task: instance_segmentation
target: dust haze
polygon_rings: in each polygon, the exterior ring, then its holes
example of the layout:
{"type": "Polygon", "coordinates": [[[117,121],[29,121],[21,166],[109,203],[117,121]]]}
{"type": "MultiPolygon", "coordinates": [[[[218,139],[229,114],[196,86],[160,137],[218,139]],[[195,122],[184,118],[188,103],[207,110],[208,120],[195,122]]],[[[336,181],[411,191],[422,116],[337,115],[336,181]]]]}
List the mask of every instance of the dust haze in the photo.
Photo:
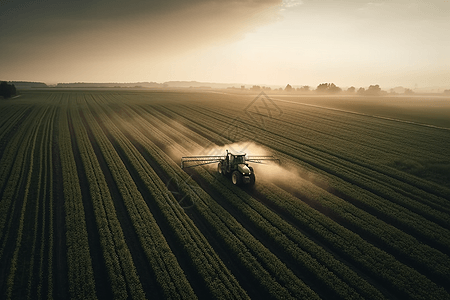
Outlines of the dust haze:
{"type": "MultiPolygon", "coordinates": [[[[264,184],[271,183],[281,187],[286,190],[292,190],[304,185],[306,181],[312,181],[316,176],[312,173],[307,171],[280,157],[271,149],[258,144],[252,141],[244,141],[235,143],[227,144],[221,146],[215,145],[204,149],[204,153],[209,153],[206,155],[225,155],[227,150],[232,153],[244,153],[248,156],[273,156],[276,158],[280,159],[280,164],[273,162],[267,162],[262,164],[249,162],[249,165],[254,168],[256,180],[256,189],[259,185],[264,184]]],[[[217,168],[217,164],[210,164],[207,168],[214,172],[217,168]]]]}
{"type": "MultiPolygon", "coordinates": [[[[220,145],[212,143],[205,147],[195,143],[189,145],[178,139],[167,145],[161,141],[152,141],[178,165],[181,163],[181,157],[186,156],[208,155],[215,156],[225,156],[227,151],[235,154],[244,153],[248,156],[273,156],[280,159],[280,163],[273,162],[259,163],[255,163],[249,162],[249,165],[254,168],[256,180],[256,188],[260,187],[266,184],[274,184],[287,191],[295,194],[304,186],[311,183],[317,185],[326,190],[327,186],[326,182],[316,174],[303,168],[284,158],[279,156],[276,152],[269,148],[252,141],[242,141],[220,145]]],[[[122,126],[126,127],[139,125],[150,131],[155,128],[148,127],[143,123],[128,115],[122,114],[122,126]]],[[[187,128],[177,122],[172,120],[169,125],[181,134],[188,132],[187,128]]],[[[217,172],[217,163],[200,166],[213,173],[217,172]]]]}

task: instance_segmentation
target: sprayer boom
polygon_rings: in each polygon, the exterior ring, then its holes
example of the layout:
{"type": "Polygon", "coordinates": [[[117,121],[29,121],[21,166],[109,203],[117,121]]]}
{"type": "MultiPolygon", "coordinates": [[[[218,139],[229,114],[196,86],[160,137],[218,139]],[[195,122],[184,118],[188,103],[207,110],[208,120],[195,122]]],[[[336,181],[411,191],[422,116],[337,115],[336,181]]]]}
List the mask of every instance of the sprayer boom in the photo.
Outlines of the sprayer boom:
{"type": "Polygon", "coordinates": [[[272,156],[248,156],[247,158],[246,156],[246,161],[255,163],[259,163],[262,164],[266,162],[271,161],[275,162],[280,163],[280,160],[272,156]]]}
{"type": "Polygon", "coordinates": [[[221,160],[225,159],[225,156],[188,156],[186,157],[182,157],[181,160],[181,168],[188,168],[203,165],[209,164],[221,161],[221,160]],[[188,164],[187,166],[184,164],[188,164]],[[188,165],[191,164],[193,165],[188,165]]]}

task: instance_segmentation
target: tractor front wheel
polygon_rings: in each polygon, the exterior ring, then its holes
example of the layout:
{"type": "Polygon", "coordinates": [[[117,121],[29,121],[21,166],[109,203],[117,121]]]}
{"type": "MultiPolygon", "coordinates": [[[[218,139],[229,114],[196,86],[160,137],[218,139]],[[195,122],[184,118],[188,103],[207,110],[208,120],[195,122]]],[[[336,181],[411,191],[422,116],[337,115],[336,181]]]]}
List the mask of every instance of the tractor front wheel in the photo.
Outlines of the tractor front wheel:
{"type": "Polygon", "coordinates": [[[232,183],[235,185],[240,185],[242,181],[242,176],[240,172],[236,171],[235,170],[232,174],[232,183]]]}
{"type": "Polygon", "coordinates": [[[218,166],[218,173],[222,175],[224,175],[222,167],[222,163],[219,163],[218,166]]]}
{"type": "Polygon", "coordinates": [[[253,172],[251,175],[250,173],[250,186],[254,186],[255,184],[255,176],[253,172]]]}

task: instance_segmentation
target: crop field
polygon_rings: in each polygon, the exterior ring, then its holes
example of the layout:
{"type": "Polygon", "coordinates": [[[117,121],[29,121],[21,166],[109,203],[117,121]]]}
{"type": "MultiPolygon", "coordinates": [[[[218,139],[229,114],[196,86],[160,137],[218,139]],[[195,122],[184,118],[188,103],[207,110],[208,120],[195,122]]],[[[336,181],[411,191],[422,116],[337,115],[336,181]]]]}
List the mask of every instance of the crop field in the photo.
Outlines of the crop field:
{"type": "Polygon", "coordinates": [[[450,299],[450,118],[449,98],[430,101],[429,107],[414,105],[401,110],[401,102],[417,100],[396,97],[375,106],[376,99],[278,96],[234,94],[200,91],[138,91],[118,90],[59,90],[23,91],[20,97],[0,102],[0,299],[237,299],[450,299]],[[181,169],[180,158],[191,155],[224,155],[226,150],[256,155],[275,155],[282,164],[253,165],[257,182],[253,188],[234,186],[229,178],[217,173],[217,164],[181,169]]]}

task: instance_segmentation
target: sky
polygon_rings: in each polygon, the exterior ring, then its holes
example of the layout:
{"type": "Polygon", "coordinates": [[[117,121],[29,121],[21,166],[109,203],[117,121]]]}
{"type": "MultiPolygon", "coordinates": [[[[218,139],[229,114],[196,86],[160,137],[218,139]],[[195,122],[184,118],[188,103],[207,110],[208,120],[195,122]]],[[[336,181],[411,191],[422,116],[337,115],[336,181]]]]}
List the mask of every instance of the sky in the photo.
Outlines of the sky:
{"type": "Polygon", "coordinates": [[[365,87],[378,83],[381,88],[400,86],[415,88],[435,86],[450,88],[450,1],[395,0],[391,1],[289,0],[227,0],[217,1],[195,0],[120,1],[116,0],[0,0],[0,80],[15,81],[37,81],[52,84],[60,82],[142,82],[191,81],[272,85],[316,86],[321,83],[332,82],[341,87],[365,87]]]}

